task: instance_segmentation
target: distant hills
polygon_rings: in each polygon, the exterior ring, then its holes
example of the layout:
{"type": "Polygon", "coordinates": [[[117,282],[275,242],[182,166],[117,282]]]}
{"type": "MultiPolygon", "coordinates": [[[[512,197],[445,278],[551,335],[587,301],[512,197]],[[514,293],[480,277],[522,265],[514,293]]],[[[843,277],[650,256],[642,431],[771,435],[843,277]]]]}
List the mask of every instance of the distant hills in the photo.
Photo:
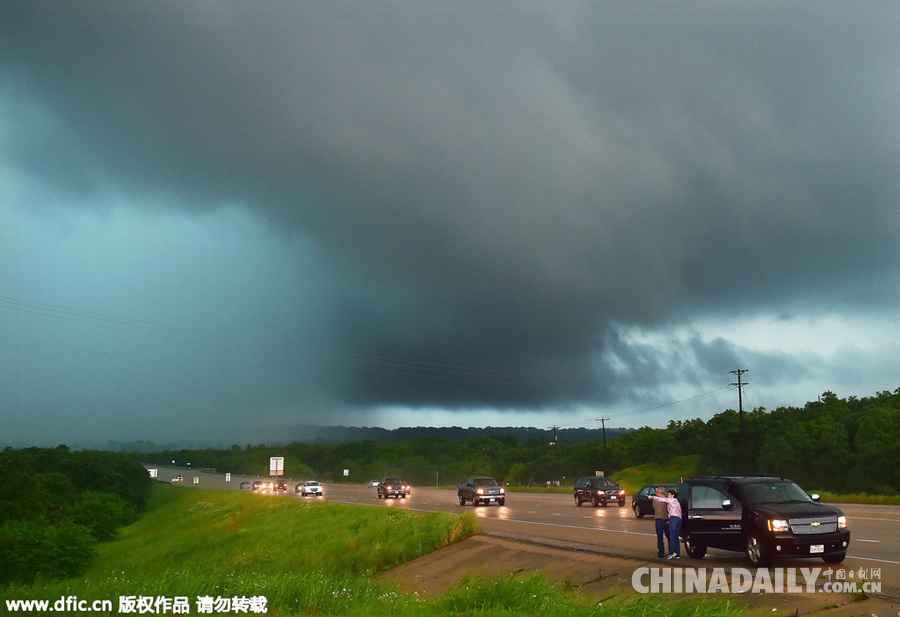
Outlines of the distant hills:
{"type": "MultiPolygon", "coordinates": [[[[109,441],[100,448],[109,451],[138,452],[151,452],[193,447],[226,448],[235,445],[242,446],[264,444],[271,445],[297,442],[306,443],[335,443],[371,441],[378,443],[387,443],[433,438],[464,441],[477,437],[515,437],[520,443],[552,441],[553,433],[551,429],[531,427],[402,427],[395,429],[372,427],[321,426],[314,425],[296,425],[273,428],[255,428],[244,431],[237,431],[234,439],[219,438],[214,440],[194,439],[163,444],[142,440],[130,442],[109,441]]],[[[560,428],[557,432],[557,441],[567,445],[603,439],[603,428],[560,428]]],[[[623,434],[629,433],[636,429],[606,427],[606,436],[608,440],[623,434]]]]}

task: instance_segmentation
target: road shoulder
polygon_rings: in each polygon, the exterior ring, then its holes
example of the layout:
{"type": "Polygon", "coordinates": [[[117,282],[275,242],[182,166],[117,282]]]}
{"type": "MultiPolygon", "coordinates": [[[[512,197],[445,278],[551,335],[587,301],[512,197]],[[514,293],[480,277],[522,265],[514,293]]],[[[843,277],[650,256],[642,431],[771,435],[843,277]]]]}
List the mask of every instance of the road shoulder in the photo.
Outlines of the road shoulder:
{"type": "MultiPolygon", "coordinates": [[[[617,599],[638,596],[632,585],[632,575],[640,567],[667,567],[672,563],[655,559],[636,559],[600,554],[586,547],[573,544],[558,548],[531,542],[526,538],[502,537],[498,534],[480,534],[382,573],[379,578],[383,581],[395,584],[401,591],[425,598],[438,596],[466,577],[526,576],[543,575],[551,582],[565,588],[577,590],[586,602],[596,602],[618,593],[617,599]]],[[[707,599],[720,598],[748,608],[748,614],[821,615],[900,616],[900,601],[888,598],[870,597],[861,601],[846,594],[706,594],[707,599]]],[[[671,594],[672,601],[680,601],[690,596],[683,594],[671,594]]]]}

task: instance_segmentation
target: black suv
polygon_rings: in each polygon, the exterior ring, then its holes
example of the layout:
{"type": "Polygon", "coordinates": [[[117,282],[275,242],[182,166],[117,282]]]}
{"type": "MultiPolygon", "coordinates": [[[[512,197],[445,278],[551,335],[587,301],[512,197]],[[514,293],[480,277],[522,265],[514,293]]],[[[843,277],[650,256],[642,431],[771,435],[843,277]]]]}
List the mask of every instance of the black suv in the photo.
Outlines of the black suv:
{"type": "Polygon", "coordinates": [[[607,477],[603,476],[590,476],[579,478],[574,485],[574,498],[576,506],[581,506],[582,503],[589,502],[595,507],[599,504],[605,507],[608,502],[617,502],[620,507],[625,505],[626,497],[625,491],[617,484],[607,477]]]}
{"type": "Polygon", "coordinates": [[[818,495],[809,495],[791,480],[776,477],[720,476],[693,478],[685,481],[677,491],[683,514],[682,534],[687,554],[694,558],[703,558],[708,547],[744,552],[755,567],[767,566],[772,557],[820,557],[827,563],[839,563],[844,560],[850,539],[846,518],[840,509],[818,502],[818,495]]]}

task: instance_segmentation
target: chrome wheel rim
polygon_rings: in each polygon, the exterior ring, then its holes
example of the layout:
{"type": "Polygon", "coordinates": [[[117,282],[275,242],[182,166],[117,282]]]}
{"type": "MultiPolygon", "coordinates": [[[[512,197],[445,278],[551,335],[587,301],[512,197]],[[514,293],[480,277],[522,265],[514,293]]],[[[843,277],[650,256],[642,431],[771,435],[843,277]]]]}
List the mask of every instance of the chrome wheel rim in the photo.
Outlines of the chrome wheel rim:
{"type": "Polygon", "coordinates": [[[758,564],[760,560],[761,554],[761,548],[758,540],[755,536],[751,536],[748,541],[747,549],[747,553],[750,560],[754,564],[758,564]]]}

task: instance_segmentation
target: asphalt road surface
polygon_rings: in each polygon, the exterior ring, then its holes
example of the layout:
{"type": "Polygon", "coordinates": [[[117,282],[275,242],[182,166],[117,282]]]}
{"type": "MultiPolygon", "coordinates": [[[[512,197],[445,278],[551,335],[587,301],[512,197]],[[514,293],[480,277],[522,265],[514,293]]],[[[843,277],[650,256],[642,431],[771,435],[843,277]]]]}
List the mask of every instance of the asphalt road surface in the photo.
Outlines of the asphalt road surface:
{"type": "MultiPolygon", "coordinates": [[[[554,546],[585,549],[613,556],[651,558],[657,553],[653,517],[636,519],[630,508],[630,497],[624,508],[617,505],[593,508],[589,504],[577,508],[571,495],[542,493],[508,493],[505,506],[459,506],[456,490],[414,487],[406,499],[378,499],[375,488],[362,485],[326,484],[324,499],[336,502],[402,508],[423,512],[444,511],[456,514],[471,512],[477,517],[481,528],[488,533],[554,546]]],[[[847,516],[851,532],[851,542],[846,561],[831,568],[857,572],[867,570],[869,580],[879,580],[871,575],[873,569],[879,569],[884,592],[894,596],[900,593],[900,506],[837,504],[847,516]]],[[[239,489],[241,481],[253,481],[261,478],[234,476],[227,483],[224,475],[190,470],[158,467],[158,480],[167,482],[177,475],[183,475],[183,485],[210,488],[239,489]]],[[[680,565],[711,568],[750,567],[743,554],[711,549],[705,559],[697,560],[684,556],[680,565]]],[[[828,567],[819,559],[791,559],[773,562],[773,567],[828,567]]],[[[292,491],[295,484],[308,478],[290,479],[289,492],[275,496],[299,499],[318,499],[301,497],[292,491]]]]}

